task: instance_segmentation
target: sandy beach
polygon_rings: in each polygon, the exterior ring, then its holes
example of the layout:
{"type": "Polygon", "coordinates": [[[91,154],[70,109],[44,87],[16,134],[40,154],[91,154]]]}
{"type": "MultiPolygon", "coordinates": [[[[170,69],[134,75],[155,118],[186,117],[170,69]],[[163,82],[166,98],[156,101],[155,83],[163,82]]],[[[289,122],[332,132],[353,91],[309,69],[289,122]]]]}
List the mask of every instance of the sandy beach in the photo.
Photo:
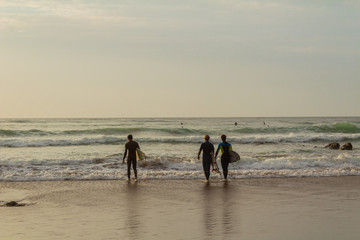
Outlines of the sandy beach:
{"type": "Polygon", "coordinates": [[[0,239],[12,240],[17,239],[187,239],[332,239],[358,239],[360,232],[358,225],[360,221],[360,177],[334,177],[330,178],[290,178],[233,180],[228,183],[215,180],[207,184],[199,180],[155,180],[132,182],[110,180],[92,181],[54,181],[32,182],[0,182],[0,203],[3,204],[8,201],[17,201],[28,205],[21,207],[1,207],[0,239]]]}

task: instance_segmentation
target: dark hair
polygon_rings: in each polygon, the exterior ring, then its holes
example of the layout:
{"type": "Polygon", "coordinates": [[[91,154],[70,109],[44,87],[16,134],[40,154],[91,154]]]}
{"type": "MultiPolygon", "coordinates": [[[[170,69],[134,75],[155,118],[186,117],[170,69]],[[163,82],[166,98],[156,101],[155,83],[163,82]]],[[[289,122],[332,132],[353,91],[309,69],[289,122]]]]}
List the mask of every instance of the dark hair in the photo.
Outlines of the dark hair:
{"type": "Polygon", "coordinates": [[[206,141],[209,141],[210,137],[209,135],[205,135],[204,138],[206,141]]]}
{"type": "Polygon", "coordinates": [[[130,134],[129,136],[128,134],[128,138],[127,136],[128,140],[132,140],[133,138],[134,137],[130,134]]]}
{"type": "Polygon", "coordinates": [[[226,135],[222,134],[224,135],[221,135],[222,142],[223,140],[225,143],[226,139],[226,135]]]}

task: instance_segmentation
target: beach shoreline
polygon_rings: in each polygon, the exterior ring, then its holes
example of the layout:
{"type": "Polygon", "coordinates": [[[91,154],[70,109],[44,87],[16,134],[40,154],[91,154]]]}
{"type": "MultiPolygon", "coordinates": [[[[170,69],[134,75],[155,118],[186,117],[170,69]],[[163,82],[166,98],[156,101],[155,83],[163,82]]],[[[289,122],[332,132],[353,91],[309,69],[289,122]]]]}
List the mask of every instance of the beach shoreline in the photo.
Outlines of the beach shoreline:
{"type": "Polygon", "coordinates": [[[357,239],[359,232],[357,224],[360,220],[360,176],[348,176],[345,177],[295,178],[232,179],[227,184],[216,179],[207,184],[200,180],[143,180],[128,183],[122,180],[58,181],[23,182],[0,182],[0,203],[13,200],[27,205],[23,207],[1,207],[0,239],[149,239],[328,239],[357,239]]]}
{"type": "Polygon", "coordinates": [[[0,119],[2,126],[0,140],[1,155],[0,164],[0,181],[30,181],[63,180],[118,179],[127,178],[127,165],[121,164],[128,134],[132,134],[135,140],[146,155],[146,161],[138,161],[139,178],[158,179],[203,179],[203,167],[197,155],[205,134],[210,136],[210,141],[216,148],[221,141],[220,136],[226,134],[228,142],[232,144],[233,150],[241,155],[241,160],[230,164],[229,170],[232,178],[337,176],[360,175],[360,118],[302,118],[274,118],[266,120],[266,127],[261,119],[253,118],[189,118],[185,120],[177,118],[169,119],[142,119],[138,118],[132,119],[25,119],[21,122],[8,119],[0,119]],[[342,145],[350,141],[353,146],[353,151],[336,151],[323,147],[335,141],[342,145]],[[235,120],[239,124],[234,126],[235,120]]]}

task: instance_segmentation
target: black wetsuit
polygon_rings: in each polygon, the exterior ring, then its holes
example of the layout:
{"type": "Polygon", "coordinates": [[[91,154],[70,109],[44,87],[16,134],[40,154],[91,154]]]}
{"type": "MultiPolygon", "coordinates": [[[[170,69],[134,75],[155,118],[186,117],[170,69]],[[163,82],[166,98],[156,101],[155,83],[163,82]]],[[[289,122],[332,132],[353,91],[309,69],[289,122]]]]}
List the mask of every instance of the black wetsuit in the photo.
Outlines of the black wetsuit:
{"type": "Polygon", "coordinates": [[[210,168],[212,161],[212,155],[214,152],[214,146],[212,143],[208,142],[203,142],[205,143],[202,143],[200,148],[200,152],[203,151],[203,167],[205,175],[207,180],[209,180],[210,174],[210,168]]]}
{"type": "Polygon", "coordinates": [[[228,171],[229,161],[230,157],[229,150],[231,145],[227,143],[226,143],[222,146],[223,148],[223,154],[221,156],[221,163],[223,171],[224,177],[226,179],[227,179],[228,171]]]}
{"type": "Polygon", "coordinates": [[[127,162],[127,169],[128,179],[130,179],[130,174],[131,164],[133,165],[134,175],[135,173],[135,178],[137,178],[137,171],[136,167],[137,163],[136,158],[136,149],[140,149],[140,148],[137,142],[131,140],[127,143],[125,145],[124,160],[127,155],[127,152],[130,152],[128,153],[127,162]]]}

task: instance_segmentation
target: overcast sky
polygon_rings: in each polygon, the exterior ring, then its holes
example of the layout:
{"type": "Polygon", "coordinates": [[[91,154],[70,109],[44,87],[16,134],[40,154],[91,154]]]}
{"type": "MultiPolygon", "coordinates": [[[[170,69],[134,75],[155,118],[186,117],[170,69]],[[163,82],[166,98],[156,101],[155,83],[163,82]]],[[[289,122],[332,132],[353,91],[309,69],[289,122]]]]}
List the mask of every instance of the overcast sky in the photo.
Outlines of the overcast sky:
{"type": "Polygon", "coordinates": [[[360,1],[320,0],[269,0],[265,1],[249,0],[139,0],[66,0],[62,1],[32,0],[0,0],[0,117],[222,117],[325,116],[360,116],[360,1]]]}

